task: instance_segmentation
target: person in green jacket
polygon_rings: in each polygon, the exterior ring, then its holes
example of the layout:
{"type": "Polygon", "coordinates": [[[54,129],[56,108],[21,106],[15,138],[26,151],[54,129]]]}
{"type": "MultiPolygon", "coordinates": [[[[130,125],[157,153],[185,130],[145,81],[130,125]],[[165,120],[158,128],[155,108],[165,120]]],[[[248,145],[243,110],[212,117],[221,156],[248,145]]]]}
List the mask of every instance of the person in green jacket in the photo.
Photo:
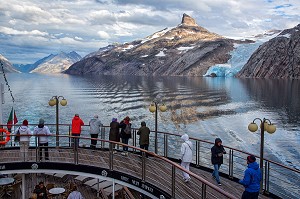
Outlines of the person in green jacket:
{"type": "MultiPolygon", "coordinates": [[[[145,122],[143,120],[141,123],[141,126],[138,131],[137,134],[140,135],[139,144],[140,144],[140,148],[143,149],[148,150],[149,145],[149,141],[150,129],[147,127],[145,122]]],[[[146,152],[146,157],[148,157],[148,155],[146,152]]]]}

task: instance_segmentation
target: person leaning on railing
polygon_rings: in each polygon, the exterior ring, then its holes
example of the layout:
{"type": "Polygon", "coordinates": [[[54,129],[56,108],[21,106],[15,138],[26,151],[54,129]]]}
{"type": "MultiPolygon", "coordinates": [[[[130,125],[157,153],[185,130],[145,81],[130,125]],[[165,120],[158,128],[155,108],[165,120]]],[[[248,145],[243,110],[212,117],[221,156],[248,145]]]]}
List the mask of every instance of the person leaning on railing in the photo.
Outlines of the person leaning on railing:
{"type": "Polygon", "coordinates": [[[32,134],[28,126],[28,121],[25,119],[22,124],[18,129],[18,130],[20,133],[20,152],[22,157],[21,158],[22,161],[28,161],[28,152],[30,137],[32,134]]]}
{"type": "Polygon", "coordinates": [[[45,160],[49,160],[48,144],[49,140],[49,136],[51,136],[52,135],[48,127],[44,125],[44,119],[41,118],[39,121],[39,125],[34,128],[33,134],[37,136],[39,147],[39,159],[42,160],[42,151],[43,147],[45,151],[45,160]]]}
{"type": "MultiPolygon", "coordinates": [[[[72,120],[72,136],[74,136],[79,137],[81,133],[81,126],[85,125],[84,124],[84,123],[79,116],[79,114],[75,114],[75,115],[72,120]]],[[[79,138],[74,138],[74,143],[75,147],[78,147],[79,145],[79,138]]]]}
{"type": "MultiPolygon", "coordinates": [[[[136,134],[140,136],[139,142],[141,150],[142,149],[144,149],[148,151],[149,144],[149,140],[150,130],[146,125],[146,122],[142,121],[141,124],[141,126],[136,134]]],[[[146,157],[148,157],[148,155],[146,152],[146,157]]]]}
{"type": "Polygon", "coordinates": [[[98,115],[95,115],[94,118],[93,118],[89,121],[90,131],[90,135],[92,139],[91,138],[91,143],[90,147],[91,149],[95,149],[97,144],[97,139],[100,132],[100,129],[103,125],[98,117],[98,115]]]}

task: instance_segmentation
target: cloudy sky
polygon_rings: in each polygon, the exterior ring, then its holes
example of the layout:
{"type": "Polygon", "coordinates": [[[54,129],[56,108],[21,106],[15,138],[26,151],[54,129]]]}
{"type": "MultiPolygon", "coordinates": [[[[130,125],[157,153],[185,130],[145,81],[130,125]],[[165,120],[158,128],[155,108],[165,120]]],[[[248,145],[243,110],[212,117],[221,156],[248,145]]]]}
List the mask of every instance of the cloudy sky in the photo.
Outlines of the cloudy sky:
{"type": "Polygon", "coordinates": [[[66,52],[75,51],[84,56],[114,42],[122,43],[143,38],[166,27],[176,27],[180,22],[184,12],[196,20],[197,24],[211,31],[227,37],[246,37],[264,32],[271,29],[281,29],[292,28],[300,23],[300,0],[0,0],[0,53],[14,64],[25,64],[32,63],[50,54],[56,54],[62,51],[66,52]]]}

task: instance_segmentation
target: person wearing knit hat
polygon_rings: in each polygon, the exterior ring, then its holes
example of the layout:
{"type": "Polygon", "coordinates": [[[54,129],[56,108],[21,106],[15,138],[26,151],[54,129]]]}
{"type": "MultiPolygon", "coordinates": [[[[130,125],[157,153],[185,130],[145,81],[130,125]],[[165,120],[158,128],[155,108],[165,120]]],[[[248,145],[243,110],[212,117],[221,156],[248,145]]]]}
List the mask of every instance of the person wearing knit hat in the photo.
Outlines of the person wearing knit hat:
{"type": "MultiPolygon", "coordinates": [[[[112,118],[112,122],[110,123],[109,140],[111,141],[120,142],[119,129],[119,121],[118,123],[117,118],[112,118]]],[[[110,143],[110,147],[113,151],[113,153],[114,153],[118,152],[115,150],[115,146],[117,146],[113,143],[110,143]]]]}
{"type": "Polygon", "coordinates": [[[244,178],[241,180],[239,180],[239,183],[243,185],[245,188],[245,190],[242,195],[242,199],[246,199],[250,198],[253,199],[257,199],[259,195],[260,186],[260,182],[262,178],[260,169],[255,157],[256,156],[250,155],[247,157],[247,161],[248,167],[245,171],[244,174],[244,178]]]}
{"type": "Polygon", "coordinates": [[[36,137],[37,136],[39,146],[38,151],[39,149],[39,160],[42,161],[43,153],[43,148],[45,152],[45,160],[49,160],[49,154],[48,149],[49,137],[52,135],[48,127],[44,125],[45,120],[41,118],[40,117],[38,126],[35,127],[33,133],[36,137]]]}
{"type": "Polygon", "coordinates": [[[219,186],[221,186],[219,174],[219,170],[222,163],[223,165],[223,154],[226,154],[226,152],[222,144],[222,140],[220,138],[216,138],[215,140],[215,144],[214,145],[211,149],[211,162],[214,167],[213,174],[212,172],[212,177],[215,178],[216,181],[219,186]]]}
{"type": "Polygon", "coordinates": [[[17,132],[18,130],[20,134],[20,147],[21,161],[29,161],[28,155],[28,151],[29,145],[30,137],[32,134],[32,133],[28,126],[28,120],[24,119],[26,120],[23,120],[22,125],[18,128],[17,132]]]}
{"type": "MultiPolygon", "coordinates": [[[[129,116],[127,116],[120,122],[119,126],[121,129],[120,138],[121,136],[122,142],[122,143],[128,145],[129,140],[131,137],[131,125],[129,116]]],[[[124,146],[123,144],[123,152],[120,154],[123,155],[128,156],[128,146],[124,146]]]]}

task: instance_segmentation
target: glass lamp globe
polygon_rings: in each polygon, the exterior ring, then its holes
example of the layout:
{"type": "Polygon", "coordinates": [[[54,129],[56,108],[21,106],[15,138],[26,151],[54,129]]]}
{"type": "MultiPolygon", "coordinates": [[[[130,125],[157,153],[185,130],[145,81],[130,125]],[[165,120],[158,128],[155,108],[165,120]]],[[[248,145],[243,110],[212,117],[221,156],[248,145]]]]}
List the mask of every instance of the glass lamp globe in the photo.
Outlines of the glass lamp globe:
{"type": "Polygon", "coordinates": [[[272,124],[271,124],[269,125],[268,125],[267,129],[266,129],[268,133],[273,134],[276,130],[276,126],[272,124]]]}
{"type": "Polygon", "coordinates": [[[167,110],[167,106],[164,104],[163,104],[159,107],[160,111],[165,112],[167,110]]]}
{"type": "Polygon", "coordinates": [[[150,113],[151,112],[155,112],[156,111],[156,107],[155,104],[151,104],[149,108],[150,113]]]}
{"type": "Polygon", "coordinates": [[[248,130],[252,132],[256,132],[258,128],[257,124],[252,122],[252,124],[251,122],[248,126],[248,130]]]}
{"type": "Polygon", "coordinates": [[[66,99],[62,99],[60,102],[60,103],[62,106],[66,106],[67,104],[67,100],[66,99]]]}
{"type": "Polygon", "coordinates": [[[56,103],[56,99],[52,99],[54,98],[50,99],[48,103],[50,106],[54,106],[56,103]]]}

